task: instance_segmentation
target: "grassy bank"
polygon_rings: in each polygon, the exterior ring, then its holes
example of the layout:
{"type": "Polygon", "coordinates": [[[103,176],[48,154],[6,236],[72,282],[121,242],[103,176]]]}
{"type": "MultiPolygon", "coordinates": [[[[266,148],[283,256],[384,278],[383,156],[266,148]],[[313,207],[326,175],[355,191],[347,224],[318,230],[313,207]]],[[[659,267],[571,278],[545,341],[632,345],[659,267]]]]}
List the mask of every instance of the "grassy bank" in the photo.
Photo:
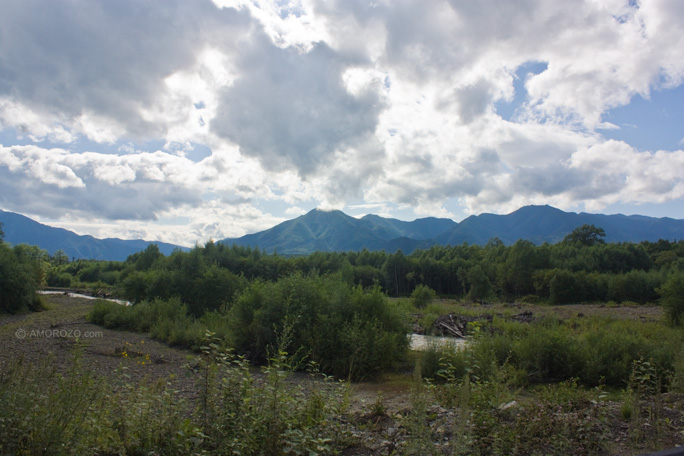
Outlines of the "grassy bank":
{"type": "MultiPolygon", "coordinates": [[[[342,383],[316,372],[319,367],[287,354],[287,333],[275,347],[265,364],[257,370],[229,349],[217,334],[201,340],[197,352],[174,349],[151,338],[151,334],[109,329],[87,322],[84,314],[95,309],[92,302],[59,296],[47,297],[48,311],[30,314],[22,319],[0,319],[1,364],[0,393],[2,404],[0,454],[225,454],[233,450],[243,454],[440,454],[636,454],[681,444],[684,363],[676,346],[678,333],[652,317],[651,308],[578,307],[569,315],[560,315],[548,307],[541,308],[525,323],[510,318],[528,309],[506,306],[476,306],[462,311],[473,317],[490,312],[494,317],[473,325],[470,348],[457,354],[434,350],[423,353],[411,352],[396,371],[383,372],[374,383],[342,383]],[[624,348],[631,345],[624,340],[637,340],[635,359],[622,365],[625,350],[619,358],[627,379],[614,385],[603,379],[592,384],[585,373],[567,378],[549,376],[554,364],[543,367],[561,353],[586,364],[575,372],[587,372],[601,360],[595,353],[616,353],[608,342],[595,342],[598,334],[624,348]],[[16,339],[16,329],[53,329],[101,330],[101,337],[76,341],[67,337],[16,339]],[[672,362],[656,362],[658,336],[664,341],[660,350],[673,352],[672,362]],[[543,342],[571,340],[570,347],[543,342]],[[432,362],[432,375],[424,370],[432,362]],[[413,374],[403,371],[415,365],[413,374]],[[531,375],[543,368],[546,374],[531,375]]],[[[461,307],[453,303],[440,303],[453,311],[461,307]]]]}

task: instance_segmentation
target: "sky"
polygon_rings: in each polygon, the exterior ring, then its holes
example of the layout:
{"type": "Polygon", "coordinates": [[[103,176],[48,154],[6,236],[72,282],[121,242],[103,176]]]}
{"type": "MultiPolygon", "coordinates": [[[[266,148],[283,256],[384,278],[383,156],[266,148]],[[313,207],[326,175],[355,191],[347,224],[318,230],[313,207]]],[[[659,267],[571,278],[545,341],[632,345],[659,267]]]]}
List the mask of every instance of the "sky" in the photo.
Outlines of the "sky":
{"type": "Polygon", "coordinates": [[[39,222],[98,237],[156,240],[187,246],[257,232],[317,208],[360,216],[369,213],[406,220],[432,216],[460,220],[477,213],[509,213],[523,206],[548,204],[566,211],[634,214],[684,219],[684,2],[679,0],[575,0],[568,2],[541,0],[191,0],[0,0],[0,209],[23,214],[39,222]]]}

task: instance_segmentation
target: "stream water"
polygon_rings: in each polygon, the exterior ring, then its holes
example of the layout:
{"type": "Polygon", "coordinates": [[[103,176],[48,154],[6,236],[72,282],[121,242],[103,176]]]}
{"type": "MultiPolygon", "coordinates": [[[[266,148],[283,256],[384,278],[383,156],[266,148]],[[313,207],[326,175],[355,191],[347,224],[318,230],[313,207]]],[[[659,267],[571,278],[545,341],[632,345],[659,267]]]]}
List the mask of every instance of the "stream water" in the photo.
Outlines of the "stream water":
{"type": "Polygon", "coordinates": [[[69,292],[50,290],[41,290],[37,293],[46,295],[53,294],[63,294],[69,296],[69,297],[80,298],[95,300],[104,300],[114,302],[121,305],[130,306],[131,302],[129,301],[111,298],[107,298],[97,297],[87,295],[73,292],[69,292]]]}
{"type": "Polygon", "coordinates": [[[451,348],[455,350],[463,348],[468,342],[464,339],[459,339],[451,337],[433,336],[429,336],[417,334],[410,334],[410,350],[423,351],[432,346],[439,348],[451,348]]]}
{"type": "MultiPolygon", "coordinates": [[[[468,342],[464,339],[459,339],[451,337],[435,336],[429,336],[418,334],[409,334],[410,342],[410,350],[423,351],[432,346],[439,348],[451,348],[455,350],[463,348],[468,342]]],[[[70,297],[88,299],[93,300],[100,299],[127,306],[131,305],[130,301],[111,298],[106,298],[96,297],[79,293],[50,290],[40,290],[39,294],[64,294],[70,297]]]]}

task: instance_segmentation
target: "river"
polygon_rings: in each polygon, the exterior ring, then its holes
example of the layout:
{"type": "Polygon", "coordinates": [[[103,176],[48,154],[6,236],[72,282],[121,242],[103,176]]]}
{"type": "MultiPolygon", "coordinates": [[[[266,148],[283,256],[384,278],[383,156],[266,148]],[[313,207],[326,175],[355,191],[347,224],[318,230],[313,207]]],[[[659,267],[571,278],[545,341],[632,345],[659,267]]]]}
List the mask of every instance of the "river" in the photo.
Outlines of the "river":
{"type": "Polygon", "coordinates": [[[131,302],[129,301],[111,298],[96,297],[79,293],[68,291],[45,290],[41,290],[37,293],[46,295],[53,294],[60,294],[75,298],[81,298],[93,300],[104,300],[114,302],[121,305],[130,306],[131,302]]]}
{"type": "Polygon", "coordinates": [[[439,348],[452,348],[456,350],[464,348],[467,343],[467,340],[450,337],[436,336],[429,336],[417,334],[410,334],[410,350],[424,351],[433,346],[439,348]]]}

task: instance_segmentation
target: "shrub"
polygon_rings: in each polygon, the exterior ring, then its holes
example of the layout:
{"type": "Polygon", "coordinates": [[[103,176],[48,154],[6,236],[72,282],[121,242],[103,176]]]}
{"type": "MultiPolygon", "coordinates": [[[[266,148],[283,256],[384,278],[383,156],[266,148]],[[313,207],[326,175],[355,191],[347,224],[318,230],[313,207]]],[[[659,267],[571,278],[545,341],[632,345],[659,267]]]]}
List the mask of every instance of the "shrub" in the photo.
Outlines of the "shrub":
{"type": "Polygon", "coordinates": [[[516,363],[528,372],[531,380],[541,381],[558,380],[563,380],[571,378],[578,372],[582,362],[579,356],[577,342],[567,330],[560,325],[552,326],[537,324],[532,326],[525,337],[514,342],[512,356],[516,363]]]}
{"type": "Polygon", "coordinates": [[[684,273],[680,271],[675,271],[669,275],[666,282],[657,290],[661,297],[660,301],[665,309],[665,314],[668,322],[674,326],[681,326],[684,322],[684,273]]]}
{"type": "Polygon", "coordinates": [[[426,285],[420,284],[413,291],[411,295],[411,300],[414,306],[419,309],[427,307],[436,297],[435,291],[426,285]]]}
{"type": "Polygon", "coordinates": [[[617,330],[616,326],[602,325],[604,327],[592,329],[583,336],[583,367],[577,376],[587,385],[595,386],[603,383],[613,386],[625,386],[629,378],[633,360],[637,359],[647,348],[645,339],[637,333],[617,330]]]}
{"type": "MultiPolygon", "coordinates": [[[[303,386],[284,381],[298,362],[284,351],[282,347],[289,343],[287,333],[278,342],[278,349],[262,370],[264,376],[260,379],[254,378],[245,359],[235,355],[233,351],[220,349],[220,340],[211,333],[207,333],[202,348],[202,354],[199,364],[200,374],[198,382],[200,396],[198,409],[194,417],[202,426],[203,433],[213,448],[220,449],[221,454],[333,454],[335,443],[343,439],[345,434],[344,426],[336,419],[344,409],[344,390],[328,382],[306,392],[303,386]]],[[[310,365],[310,374],[317,376],[316,365],[310,365]]]]}
{"type": "Polygon", "coordinates": [[[92,374],[80,360],[78,347],[71,362],[64,363],[64,374],[47,362],[35,367],[18,361],[8,363],[0,373],[0,454],[100,455],[109,454],[150,455],[154,454],[181,455],[265,454],[279,456],[286,454],[337,454],[343,447],[347,434],[345,422],[338,419],[345,410],[345,389],[331,382],[319,383],[312,391],[306,391],[303,386],[287,381],[289,361],[286,354],[281,353],[263,370],[264,376],[252,376],[248,363],[230,352],[222,351],[214,340],[203,337],[202,355],[194,365],[199,396],[193,405],[174,390],[173,380],[132,383],[122,370],[108,377],[92,374]]]}
{"type": "MultiPolygon", "coordinates": [[[[105,321],[109,321],[111,325],[117,318],[109,315],[122,314],[129,312],[124,306],[110,301],[102,300],[96,300],[93,305],[93,307],[87,316],[89,322],[110,328],[119,328],[122,326],[109,326],[105,324],[105,321]]],[[[123,322],[123,317],[120,322],[123,322]]]]}
{"type": "Polygon", "coordinates": [[[68,288],[72,286],[72,277],[70,273],[64,272],[57,272],[54,268],[47,274],[47,285],[53,287],[57,287],[68,288]]]}
{"type": "MultiPolygon", "coordinates": [[[[646,322],[587,317],[569,320],[563,323],[549,319],[529,324],[523,324],[495,319],[493,331],[481,331],[475,340],[469,342],[464,351],[467,355],[465,366],[474,377],[485,380],[492,376],[491,366],[511,366],[523,385],[527,381],[520,374],[525,371],[527,380],[533,382],[564,381],[575,379],[586,386],[606,385],[616,387],[623,387],[627,384],[634,361],[642,358],[650,362],[661,379],[671,378],[676,373],[680,350],[684,335],[675,328],[668,328],[656,322],[646,322]]],[[[426,375],[435,364],[434,355],[429,352],[426,359],[426,375]]]]}
{"type": "Polygon", "coordinates": [[[108,301],[97,300],[88,316],[89,321],[99,324],[111,329],[123,329],[141,332],[148,332],[156,339],[175,345],[191,348],[197,348],[207,326],[187,315],[186,308],[177,297],[169,300],[156,299],[152,301],[145,301],[129,306],[125,306],[108,301]]]}
{"type": "Polygon", "coordinates": [[[0,243],[0,312],[16,313],[29,310],[34,311],[43,309],[43,301],[37,296],[36,291],[43,281],[43,270],[39,254],[29,247],[24,245],[18,245],[12,249],[4,243],[0,243]]]}
{"type": "Polygon", "coordinates": [[[236,350],[258,363],[263,363],[267,360],[269,347],[276,346],[277,337],[288,324],[293,327],[287,350],[294,354],[298,352],[319,364],[324,372],[341,377],[366,378],[394,365],[405,356],[408,346],[406,320],[398,307],[390,305],[387,298],[377,285],[370,289],[349,286],[341,277],[323,277],[312,275],[293,274],[274,282],[255,281],[240,295],[229,313],[230,327],[236,350]]]}

